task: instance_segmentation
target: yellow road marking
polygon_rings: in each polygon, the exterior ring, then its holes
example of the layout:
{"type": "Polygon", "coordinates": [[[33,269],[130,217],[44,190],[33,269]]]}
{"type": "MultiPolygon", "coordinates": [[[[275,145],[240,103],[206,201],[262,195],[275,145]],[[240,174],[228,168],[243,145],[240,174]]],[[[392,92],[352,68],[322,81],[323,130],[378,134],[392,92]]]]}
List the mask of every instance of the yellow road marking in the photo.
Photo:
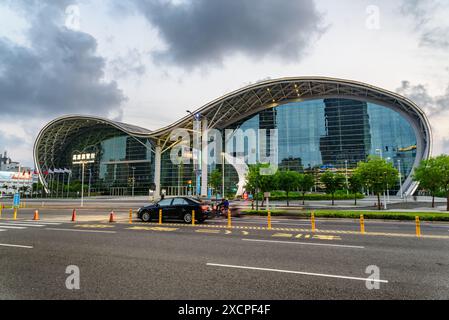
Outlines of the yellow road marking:
{"type": "Polygon", "coordinates": [[[88,228],[112,228],[115,226],[111,225],[98,224],[94,225],[85,224],[81,224],[79,225],[75,225],[75,227],[88,228]]]}
{"type": "Polygon", "coordinates": [[[308,234],[303,237],[305,238],[310,238],[310,235],[308,234]]]}
{"type": "Polygon", "coordinates": [[[274,237],[284,237],[289,238],[293,236],[292,234],[282,233],[278,233],[271,235],[274,237]]]}
{"type": "Polygon", "coordinates": [[[134,230],[139,230],[156,231],[164,231],[166,232],[178,230],[178,228],[159,227],[147,227],[133,226],[135,227],[130,227],[125,229],[134,230]]]}
{"type": "Polygon", "coordinates": [[[315,235],[314,234],[313,239],[326,240],[341,240],[341,237],[340,236],[326,235],[315,235]]]}
{"type": "Polygon", "coordinates": [[[213,230],[201,229],[197,229],[199,230],[195,230],[195,232],[204,233],[212,233],[216,234],[220,233],[220,230],[215,230],[211,229],[213,230]]]}
{"type": "MultiPolygon", "coordinates": [[[[365,232],[364,236],[376,236],[399,237],[403,237],[416,238],[415,233],[411,234],[401,233],[372,232],[365,232]]],[[[314,233],[335,234],[360,235],[362,234],[358,231],[329,230],[328,230],[316,229],[314,233]]],[[[305,233],[310,232],[310,229],[294,228],[272,228],[271,231],[280,231],[301,232],[305,233]]],[[[252,226],[254,227],[242,226],[233,226],[229,229],[259,230],[269,230],[265,227],[260,227],[252,226]]],[[[448,239],[449,241],[449,236],[441,235],[421,235],[421,238],[436,239],[448,239]]],[[[221,229],[228,227],[225,225],[195,225],[195,227],[208,228],[214,229],[212,228],[221,229]]],[[[191,225],[176,223],[167,223],[163,225],[172,226],[187,227],[191,227],[191,225]]],[[[141,223],[142,224],[154,224],[156,223],[141,223]]],[[[306,235],[305,238],[310,238],[310,235],[306,235]]]]}

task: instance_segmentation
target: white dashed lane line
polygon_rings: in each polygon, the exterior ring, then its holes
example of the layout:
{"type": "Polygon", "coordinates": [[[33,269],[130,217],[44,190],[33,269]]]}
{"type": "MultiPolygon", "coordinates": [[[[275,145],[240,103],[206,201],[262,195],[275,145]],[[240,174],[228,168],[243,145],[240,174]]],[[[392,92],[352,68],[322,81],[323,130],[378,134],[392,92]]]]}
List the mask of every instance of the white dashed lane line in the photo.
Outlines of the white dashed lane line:
{"type": "Polygon", "coordinates": [[[350,280],[355,280],[367,282],[367,281],[371,282],[388,283],[388,280],[375,279],[367,278],[356,277],[336,275],[319,273],[315,273],[298,271],[287,270],[277,269],[266,268],[254,267],[245,266],[231,265],[211,263],[207,263],[206,265],[209,266],[229,268],[244,269],[248,270],[265,271],[282,273],[286,273],[304,275],[320,277],[334,278],[350,280]]]}
{"type": "Polygon", "coordinates": [[[20,248],[31,249],[34,247],[32,246],[19,245],[13,244],[4,244],[0,243],[0,247],[9,247],[20,248]]]}

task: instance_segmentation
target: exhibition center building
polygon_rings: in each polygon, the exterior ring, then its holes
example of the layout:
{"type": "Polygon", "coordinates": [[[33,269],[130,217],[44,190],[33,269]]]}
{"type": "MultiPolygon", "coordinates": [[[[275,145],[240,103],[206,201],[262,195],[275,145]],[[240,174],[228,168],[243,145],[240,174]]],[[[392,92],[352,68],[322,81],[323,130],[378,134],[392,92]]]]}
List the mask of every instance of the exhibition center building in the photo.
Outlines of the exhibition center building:
{"type": "Polygon", "coordinates": [[[291,170],[318,175],[327,169],[349,175],[360,161],[365,161],[371,156],[380,156],[400,171],[400,182],[389,189],[395,193],[413,194],[418,187],[411,177],[414,168],[431,154],[432,136],[429,122],[422,110],[412,101],[395,93],[370,85],[354,81],[321,77],[297,77],[269,80],[245,87],[214,100],[166,127],[148,129],[92,116],[70,115],[53,120],[40,131],[34,145],[34,161],[41,181],[46,191],[51,193],[55,178],[66,183],[83,180],[89,184],[89,193],[97,195],[148,195],[150,189],[156,194],[209,196],[222,191],[222,187],[213,189],[211,183],[211,173],[218,169],[224,176],[225,194],[239,196],[245,192],[245,176],[249,165],[256,163],[269,163],[279,170],[291,170]]]}

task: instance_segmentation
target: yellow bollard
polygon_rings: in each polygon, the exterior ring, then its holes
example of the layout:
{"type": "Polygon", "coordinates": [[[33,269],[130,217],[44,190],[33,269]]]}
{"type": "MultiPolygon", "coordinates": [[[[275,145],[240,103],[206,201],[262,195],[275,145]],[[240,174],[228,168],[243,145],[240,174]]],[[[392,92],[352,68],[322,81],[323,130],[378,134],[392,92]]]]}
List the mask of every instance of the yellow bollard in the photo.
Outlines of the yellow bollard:
{"type": "Polygon", "coordinates": [[[195,210],[192,210],[192,226],[195,226],[195,210]]]}
{"type": "Polygon", "coordinates": [[[0,220],[2,218],[3,204],[0,204],[0,220]]]}
{"type": "Polygon", "coordinates": [[[133,210],[131,208],[129,211],[129,224],[133,224],[132,223],[133,210]]]}
{"type": "Polygon", "coordinates": [[[162,224],[162,209],[159,209],[159,224],[162,224]]]}
{"type": "Polygon", "coordinates": [[[363,214],[361,215],[360,216],[360,230],[361,234],[364,234],[365,233],[365,229],[364,218],[363,214]]]}
{"type": "Polygon", "coordinates": [[[416,236],[419,237],[421,236],[420,223],[420,221],[419,216],[417,216],[415,217],[416,229],[416,236]]]}
{"type": "Polygon", "coordinates": [[[228,209],[228,215],[227,228],[231,228],[232,227],[231,216],[231,211],[232,210],[228,209]]]}
{"type": "Polygon", "coordinates": [[[271,213],[269,209],[268,212],[268,230],[271,230],[272,229],[271,220],[271,213]]]}
{"type": "Polygon", "coordinates": [[[311,217],[311,222],[312,232],[315,232],[316,231],[315,222],[315,218],[314,213],[312,210],[311,217]]]}
{"type": "Polygon", "coordinates": [[[17,218],[17,209],[15,206],[13,213],[13,220],[16,220],[17,218]]]}

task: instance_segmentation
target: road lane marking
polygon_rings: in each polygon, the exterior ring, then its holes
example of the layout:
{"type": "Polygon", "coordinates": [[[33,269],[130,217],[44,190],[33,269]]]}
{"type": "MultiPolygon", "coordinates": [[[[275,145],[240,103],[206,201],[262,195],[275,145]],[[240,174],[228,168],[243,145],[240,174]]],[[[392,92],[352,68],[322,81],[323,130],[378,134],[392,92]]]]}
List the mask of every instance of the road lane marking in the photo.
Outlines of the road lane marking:
{"type": "Polygon", "coordinates": [[[346,245],[330,244],[318,243],[306,242],[288,241],[272,240],[252,239],[245,239],[244,237],[243,241],[260,242],[276,243],[289,244],[309,245],[316,246],[320,246],[339,247],[348,248],[363,249],[366,247],[362,246],[346,245]]]}
{"type": "Polygon", "coordinates": [[[216,234],[220,233],[220,230],[208,229],[197,229],[199,230],[195,230],[195,232],[202,233],[212,233],[216,234]]]}
{"type": "Polygon", "coordinates": [[[27,227],[14,226],[10,225],[1,225],[0,224],[1,228],[10,229],[26,229],[27,227]]]}
{"type": "Polygon", "coordinates": [[[112,225],[96,224],[78,224],[74,226],[76,227],[87,228],[114,228],[114,226],[112,225]]]}
{"type": "Polygon", "coordinates": [[[116,231],[112,231],[94,230],[86,230],[72,229],[54,228],[45,228],[45,230],[60,231],[78,232],[93,233],[108,233],[113,234],[111,233],[116,233],[116,231]]]}
{"type": "Polygon", "coordinates": [[[248,235],[250,233],[246,231],[242,231],[243,235],[248,235]]]}
{"type": "Polygon", "coordinates": [[[294,235],[291,234],[283,233],[275,233],[277,234],[273,234],[272,237],[281,237],[290,238],[294,235]]]}
{"type": "MultiPolygon", "coordinates": [[[[360,231],[352,230],[330,230],[318,229],[314,232],[318,233],[331,234],[342,234],[362,236],[371,236],[394,237],[401,237],[416,238],[415,233],[398,233],[376,232],[366,232],[365,234],[361,235],[360,231]]],[[[312,231],[310,229],[300,228],[280,228],[274,227],[269,231],[275,231],[302,232],[304,233],[312,231]]],[[[267,227],[259,226],[244,226],[234,225],[230,228],[234,229],[255,230],[268,230],[267,227]]],[[[423,239],[448,239],[449,241],[449,236],[445,235],[434,235],[422,234],[421,237],[423,239]]],[[[226,224],[219,225],[209,224],[202,225],[195,225],[194,227],[209,228],[216,228],[220,229],[227,228],[226,224]]],[[[171,226],[188,227],[192,227],[192,226],[188,224],[170,223],[164,223],[164,225],[171,226]]],[[[150,225],[152,224],[154,225],[157,223],[150,223],[136,222],[138,223],[150,225]]],[[[310,238],[310,235],[305,235],[305,238],[310,238]]]]}
{"type": "Polygon", "coordinates": [[[22,248],[31,249],[34,247],[32,246],[19,245],[9,244],[4,244],[0,243],[0,246],[7,247],[13,247],[22,248]]]}
{"type": "Polygon", "coordinates": [[[283,273],[287,273],[305,275],[322,277],[333,278],[343,279],[350,280],[355,280],[367,282],[367,281],[371,282],[388,283],[388,280],[376,279],[356,277],[336,275],[326,274],[320,273],[316,273],[297,271],[277,269],[266,268],[254,267],[243,266],[233,265],[218,264],[212,263],[207,263],[206,265],[210,266],[230,268],[244,269],[251,270],[266,271],[283,273]]]}
{"type": "Polygon", "coordinates": [[[232,234],[232,231],[226,230],[225,229],[225,234],[228,235],[228,234],[232,234]]]}
{"type": "Polygon", "coordinates": [[[315,235],[314,234],[313,239],[326,240],[341,240],[341,237],[340,236],[326,235],[315,235]]]}
{"type": "MultiPolygon", "coordinates": [[[[27,223],[33,222],[31,223],[35,223],[37,222],[38,224],[51,225],[59,225],[65,222],[48,222],[40,220],[36,221],[37,220],[22,220],[27,223]]],[[[21,221],[20,223],[22,223],[21,221]]],[[[65,223],[67,223],[66,221],[65,223]]]]}
{"type": "Polygon", "coordinates": [[[138,230],[155,231],[164,231],[168,232],[170,231],[174,231],[178,230],[178,228],[160,227],[147,227],[133,226],[135,227],[130,227],[125,229],[132,230],[138,230]]]}
{"type": "Polygon", "coordinates": [[[26,224],[18,222],[16,223],[0,223],[0,227],[3,227],[3,225],[11,225],[15,226],[32,227],[42,227],[45,225],[41,224],[26,224]]]}
{"type": "Polygon", "coordinates": [[[3,229],[0,229],[0,232],[4,231],[8,231],[7,230],[3,229]]]}

